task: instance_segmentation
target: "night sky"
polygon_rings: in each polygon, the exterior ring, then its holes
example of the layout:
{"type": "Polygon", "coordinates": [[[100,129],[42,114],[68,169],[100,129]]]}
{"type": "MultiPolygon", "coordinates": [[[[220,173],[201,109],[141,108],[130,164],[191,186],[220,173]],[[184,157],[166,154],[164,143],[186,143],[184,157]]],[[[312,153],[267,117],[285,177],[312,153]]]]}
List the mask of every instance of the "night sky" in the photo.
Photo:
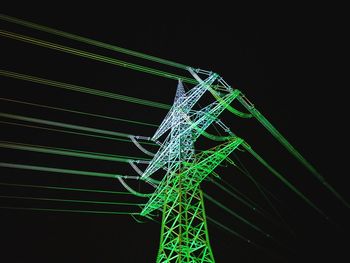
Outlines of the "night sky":
{"type": "MultiPolygon", "coordinates": [[[[9,12],[5,14],[64,31],[195,67],[216,72],[235,88],[239,88],[272,123],[318,170],[325,178],[345,199],[350,200],[348,181],[347,101],[344,63],[347,59],[346,25],[341,14],[324,8],[324,12],[298,11],[270,15],[242,14],[237,9],[231,13],[217,10],[207,14],[197,15],[188,11],[143,13],[121,9],[105,13],[71,12],[9,12]]],[[[264,248],[259,249],[208,222],[211,246],[217,262],[349,262],[349,210],[331,194],[303,167],[254,119],[241,119],[225,111],[221,119],[329,216],[330,221],[326,220],[286,187],[248,154],[239,152],[239,157],[257,181],[278,198],[268,197],[285,221],[281,224],[274,224],[253,212],[209,182],[203,182],[202,189],[234,211],[272,235],[274,239],[269,239],[205,199],[207,214],[264,248]]],[[[131,216],[28,211],[0,209],[1,231],[1,262],[155,262],[160,232],[159,217],[156,222],[141,219],[142,223],[136,222],[131,216]]],[[[1,37],[1,69],[168,104],[173,102],[177,81],[154,76],[1,37]]],[[[70,91],[0,76],[1,98],[16,100],[155,124],[159,124],[166,115],[166,110],[70,91]]],[[[1,141],[6,141],[123,155],[145,157],[133,144],[108,140],[5,124],[10,119],[0,118],[1,141]]],[[[151,136],[157,128],[46,109],[0,100],[1,112],[138,135],[151,136]]],[[[100,172],[137,175],[127,164],[29,152],[0,148],[1,160],[7,162],[100,172]]],[[[0,182],[4,183],[41,185],[121,191],[126,190],[114,179],[1,168],[0,182]]],[[[185,71],[44,33],[1,21],[1,29],[26,35],[114,58],[190,77],[185,71]]],[[[141,203],[146,201],[132,196],[110,195],[0,186],[1,197],[5,195],[141,203]]],[[[1,206],[138,212],[139,208],[108,205],[79,204],[0,198],[1,206]]],[[[216,170],[224,179],[275,216],[274,211],[252,183],[234,167],[225,164],[216,170]]],[[[213,144],[204,140],[201,149],[213,144]]],[[[147,191],[144,186],[136,183],[134,187],[147,191]]],[[[185,83],[185,90],[193,87],[185,83]]]]}

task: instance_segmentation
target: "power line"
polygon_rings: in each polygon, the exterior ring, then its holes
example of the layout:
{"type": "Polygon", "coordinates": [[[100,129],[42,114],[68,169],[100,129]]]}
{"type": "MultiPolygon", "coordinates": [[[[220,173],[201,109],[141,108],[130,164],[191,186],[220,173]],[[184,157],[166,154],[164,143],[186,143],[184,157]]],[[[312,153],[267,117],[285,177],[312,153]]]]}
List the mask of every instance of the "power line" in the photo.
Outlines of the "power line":
{"type": "Polygon", "coordinates": [[[157,102],[146,100],[128,96],[118,94],[94,89],[77,85],[50,80],[33,76],[5,70],[0,70],[0,75],[3,76],[31,82],[42,84],[54,87],[88,94],[118,100],[124,101],[137,104],[163,109],[170,109],[170,105],[165,104],[157,102]]]}
{"type": "Polygon", "coordinates": [[[275,176],[280,180],[291,190],[301,198],[309,205],[312,207],[326,219],[329,220],[328,216],[320,209],[309,199],[303,194],[286,179],[278,172],[271,166],[259,155],[246,143],[242,143],[243,147],[254,157],[264,166],[275,176]]]}
{"type": "Polygon", "coordinates": [[[125,122],[129,123],[142,125],[154,127],[158,127],[158,125],[143,122],[139,121],[124,119],[122,118],[112,117],[96,114],[79,111],[64,108],[48,106],[48,105],[39,104],[16,100],[5,98],[1,98],[0,96],[0,100],[16,103],[21,104],[33,106],[43,108],[66,112],[83,115],[101,118],[112,120],[125,122]]]}
{"type": "Polygon", "coordinates": [[[0,14],[0,19],[30,28],[45,32],[73,40],[103,48],[118,52],[148,60],[175,67],[187,70],[188,66],[175,62],[153,56],[134,51],[98,41],[77,35],[69,33],[59,30],[44,26],[34,23],[2,14],[0,14]]]}
{"type": "Polygon", "coordinates": [[[204,197],[219,207],[233,216],[239,220],[243,222],[251,227],[257,231],[261,233],[266,237],[270,238],[271,236],[263,231],[262,229],[250,222],[227,207],[213,198],[209,195],[205,193],[203,193],[204,197]]]}
{"type": "Polygon", "coordinates": [[[22,184],[6,183],[0,182],[0,185],[5,186],[19,187],[30,188],[46,189],[57,190],[73,191],[84,192],[100,193],[105,194],[111,194],[115,195],[119,194],[124,195],[132,195],[131,193],[127,192],[111,191],[95,189],[72,188],[64,187],[51,186],[43,185],[22,184]]]}
{"type": "Polygon", "coordinates": [[[0,195],[0,198],[11,199],[33,200],[42,201],[48,201],[61,202],[76,203],[93,204],[112,205],[131,206],[144,206],[144,204],[132,203],[116,202],[100,201],[84,200],[68,199],[48,198],[37,197],[19,196],[14,196],[0,195]]]}
{"type": "Polygon", "coordinates": [[[99,214],[118,215],[137,215],[140,213],[132,212],[124,212],[106,211],[86,210],[66,209],[62,209],[44,208],[24,207],[15,207],[1,206],[0,209],[17,210],[35,211],[50,212],[64,212],[75,213],[94,214],[99,214]]]}
{"type": "Polygon", "coordinates": [[[227,232],[234,235],[235,236],[244,241],[258,248],[261,248],[256,244],[254,243],[249,239],[243,236],[237,232],[216,220],[208,216],[207,217],[208,221],[210,221],[227,232]]]}
{"type": "Polygon", "coordinates": [[[4,141],[0,141],[0,147],[3,148],[13,149],[20,150],[36,152],[68,156],[93,159],[110,161],[123,162],[127,163],[131,160],[147,160],[149,159],[128,156],[118,155],[107,154],[103,153],[83,151],[71,149],[61,148],[50,147],[38,145],[17,143],[4,141]]]}
{"type": "Polygon", "coordinates": [[[180,79],[187,83],[193,84],[197,84],[196,80],[164,71],[154,69],[136,64],[130,63],[125,61],[114,59],[104,56],[92,53],[69,47],[46,41],[7,31],[3,30],[0,30],[0,36],[6,37],[12,39],[28,43],[55,50],[67,53],[94,60],[126,68],[162,77],[171,79],[176,80],[180,79]]]}
{"type": "MultiPolygon", "coordinates": [[[[0,123],[10,125],[19,126],[29,128],[38,129],[48,131],[58,132],[63,133],[76,135],[83,136],[91,137],[96,138],[105,139],[130,143],[132,141],[125,139],[112,137],[108,136],[104,136],[91,134],[86,133],[69,131],[65,130],[49,128],[32,125],[23,124],[19,123],[3,121],[0,121],[0,123]]],[[[141,144],[145,144],[154,145],[154,144],[147,142],[143,142],[142,140],[141,144]]]]}
{"type": "Polygon", "coordinates": [[[271,220],[271,215],[264,210],[260,207],[254,202],[253,202],[247,197],[241,193],[240,193],[244,198],[244,199],[242,198],[232,191],[231,191],[218,182],[212,179],[211,182],[224,191],[233,197],[238,200],[245,205],[254,211],[271,220]]]}
{"type": "Polygon", "coordinates": [[[37,166],[24,164],[20,164],[1,162],[0,167],[9,168],[20,169],[37,171],[48,172],[66,174],[82,175],[109,178],[113,178],[115,179],[120,177],[123,178],[137,179],[137,177],[131,176],[127,176],[118,174],[104,173],[97,172],[87,171],[68,169],[57,168],[53,167],[37,166]]]}
{"type": "MultiPolygon", "coordinates": [[[[69,124],[60,122],[52,121],[41,119],[29,117],[19,115],[4,113],[0,113],[0,117],[17,120],[30,122],[42,124],[46,125],[60,127],[75,130],[90,132],[106,135],[118,136],[119,137],[129,138],[134,135],[124,133],[111,131],[107,130],[98,129],[84,126],[69,124]]],[[[141,143],[153,145],[158,145],[154,143],[141,142],[141,143]]]]}

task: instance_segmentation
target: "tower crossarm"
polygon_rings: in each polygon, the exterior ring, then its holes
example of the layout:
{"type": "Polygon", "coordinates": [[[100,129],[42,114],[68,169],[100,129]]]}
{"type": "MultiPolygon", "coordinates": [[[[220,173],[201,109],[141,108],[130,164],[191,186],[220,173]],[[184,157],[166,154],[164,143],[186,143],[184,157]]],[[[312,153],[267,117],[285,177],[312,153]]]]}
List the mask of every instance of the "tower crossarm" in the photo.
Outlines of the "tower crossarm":
{"type": "Polygon", "coordinates": [[[243,139],[234,136],[232,139],[224,143],[195,155],[195,163],[189,163],[183,162],[184,171],[181,174],[177,171],[172,172],[169,176],[163,178],[161,182],[152,196],[145,206],[140,215],[147,215],[153,211],[163,207],[164,203],[175,202],[177,197],[177,192],[179,188],[180,179],[181,177],[181,189],[184,191],[188,191],[198,187],[201,182],[231,153],[243,142],[243,139]]]}
{"type": "MultiPolygon", "coordinates": [[[[188,116],[184,111],[178,111],[178,114],[181,114],[183,119],[190,124],[180,133],[176,136],[179,138],[183,136],[187,133],[192,133],[192,137],[193,143],[201,134],[201,133],[209,127],[225,109],[225,104],[229,104],[240,94],[240,90],[235,90],[231,93],[225,95],[222,99],[225,103],[221,103],[217,101],[210,104],[204,108],[200,111],[191,111],[190,116],[188,116]]],[[[168,136],[163,146],[159,150],[154,157],[142,176],[143,180],[147,178],[155,172],[160,169],[167,163],[174,161],[175,155],[172,156],[172,149],[176,149],[177,140],[168,136]]]]}
{"type": "Polygon", "coordinates": [[[151,140],[157,140],[166,132],[171,128],[174,123],[173,122],[174,115],[176,115],[178,109],[182,109],[184,112],[188,113],[192,108],[198,101],[210,86],[216,80],[218,76],[215,72],[213,74],[186,93],[182,97],[176,98],[176,99],[173,105],[165,118],[153,136],[151,140]]]}
{"type": "Polygon", "coordinates": [[[224,111],[226,107],[225,104],[230,104],[233,100],[239,96],[240,92],[239,90],[235,90],[231,93],[226,95],[221,99],[226,103],[224,104],[217,101],[216,101],[199,111],[194,111],[188,116],[184,117],[191,124],[190,128],[194,130],[192,136],[194,141],[201,135],[202,131],[205,131],[213,122],[217,120],[218,116],[224,111]]]}

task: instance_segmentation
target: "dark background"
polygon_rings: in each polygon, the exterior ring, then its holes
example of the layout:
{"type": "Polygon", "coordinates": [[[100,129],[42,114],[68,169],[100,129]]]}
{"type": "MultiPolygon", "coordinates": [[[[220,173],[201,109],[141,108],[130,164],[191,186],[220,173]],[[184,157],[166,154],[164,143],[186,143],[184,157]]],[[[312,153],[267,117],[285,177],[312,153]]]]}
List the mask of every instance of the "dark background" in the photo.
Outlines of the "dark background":
{"type": "MultiPolygon", "coordinates": [[[[230,85],[241,90],[256,106],[319,171],[336,190],[349,200],[347,161],[347,100],[346,91],[348,84],[345,73],[348,41],[345,20],[341,12],[327,7],[295,10],[288,9],[270,14],[262,12],[242,14],[238,8],[231,12],[214,9],[202,14],[187,11],[142,13],[131,10],[117,9],[92,12],[25,11],[5,14],[126,48],[219,73],[230,85]]],[[[282,245],[267,239],[238,220],[206,201],[206,213],[266,249],[260,250],[209,223],[211,245],[217,262],[348,262],[349,211],[330,194],[254,120],[242,120],[226,112],[221,119],[238,135],[245,139],[268,161],[320,207],[332,218],[332,223],[325,220],[246,154],[239,154],[256,179],[277,196],[280,201],[272,201],[293,231],[294,235],[254,214],[210,183],[204,182],[203,189],[233,210],[273,235],[282,245]]],[[[131,216],[19,211],[1,209],[1,256],[4,262],[154,262],[158,248],[160,224],[151,221],[139,225],[131,216]]],[[[1,68],[7,70],[169,104],[173,101],[177,81],[160,78],[7,39],[1,37],[1,68]]],[[[1,97],[158,124],[164,117],[167,111],[128,103],[1,77],[1,97]]],[[[134,156],[143,156],[132,144],[94,139],[1,124],[1,140],[134,156]]],[[[140,135],[152,136],[153,128],[85,117],[1,101],[1,111],[15,114],[140,135]]],[[[36,184],[123,191],[118,182],[108,179],[25,171],[1,168],[1,182],[36,184]]],[[[134,173],[127,165],[1,149],[1,159],[10,162],[124,174],[134,173]]],[[[188,76],[185,72],[72,41],[1,22],[1,28],[96,53],[188,76]]],[[[142,202],[133,197],[95,195],[1,187],[3,195],[31,196],[73,199],[142,202]]],[[[267,203],[247,179],[232,167],[219,167],[219,173],[229,182],[272,213],[267,203]]],[[[6,205],[25,207],[53,207],[62,208],[62,204],[28,201],[16,202],[0,199],[6,205]]],[[[79,206],[82,210],[113,210],[109,207],[79,206]]],[[[65,205],[65,209],[76,209],[78,205],[65,205]]]]}

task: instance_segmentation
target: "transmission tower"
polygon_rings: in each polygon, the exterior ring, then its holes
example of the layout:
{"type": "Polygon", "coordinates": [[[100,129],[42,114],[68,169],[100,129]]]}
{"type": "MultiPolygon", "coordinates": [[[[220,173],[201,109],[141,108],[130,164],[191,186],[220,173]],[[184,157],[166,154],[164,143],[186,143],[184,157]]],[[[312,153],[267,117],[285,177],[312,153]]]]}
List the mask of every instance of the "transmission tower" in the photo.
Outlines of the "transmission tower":
{"type": "Polygon", "coordinates": [[[146,216],[156,210],[162,209],[162,215],[161,234],[157,262],[215,262],[209,241],[203,197],[200,187],[200,183],[232,152],[244,141],[232,134],[226,142],[208,150],[195,154],[194,143],[214,121],[223,124],[218,118],[225,108],[225,104],[229,104],[239,95],[225,84],[217,74],[205,71],[189,69],[193,76],[198,80],[199,84],[186,93],[182,83],[179,79],[174,102],[170,110],[154,135],[151,139],[159,143],[160,147],[140,178],[152,184],[157,184],[156,189],[140,214],[146,216]],[[221,98],[199,110],[194,110],[194,104],[209,90],[221,98]],[[166,173],[160,181],[150,177],[161,168],[166,173]],[[202,73],[207,75],[207,79],[203,80],[196,73],[202,73]],[[158,141],[168,132],[163,142],[158,141]]]}

